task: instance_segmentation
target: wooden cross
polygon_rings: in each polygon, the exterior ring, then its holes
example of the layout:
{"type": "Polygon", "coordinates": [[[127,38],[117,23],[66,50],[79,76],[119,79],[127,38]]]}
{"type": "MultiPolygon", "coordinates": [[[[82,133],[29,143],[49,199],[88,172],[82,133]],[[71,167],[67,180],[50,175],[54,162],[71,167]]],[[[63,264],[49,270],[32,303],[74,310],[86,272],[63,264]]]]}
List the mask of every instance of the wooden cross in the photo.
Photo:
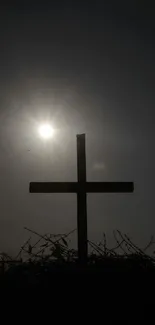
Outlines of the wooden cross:
{"type": "Polygon", "coordinates": [[[80,134],[82,135],[77,135],[77,168],[78,182],[30,182],[30,193],[77,193],[77,219],[78,241],[78,254],[79,260],[83,265],[87,260],[88,249],[87,238],[87,193],[128,193],[134,191],[134,182],[87,182],[86,177],[86,161],[85,138],[85,134],[80,134]]]}

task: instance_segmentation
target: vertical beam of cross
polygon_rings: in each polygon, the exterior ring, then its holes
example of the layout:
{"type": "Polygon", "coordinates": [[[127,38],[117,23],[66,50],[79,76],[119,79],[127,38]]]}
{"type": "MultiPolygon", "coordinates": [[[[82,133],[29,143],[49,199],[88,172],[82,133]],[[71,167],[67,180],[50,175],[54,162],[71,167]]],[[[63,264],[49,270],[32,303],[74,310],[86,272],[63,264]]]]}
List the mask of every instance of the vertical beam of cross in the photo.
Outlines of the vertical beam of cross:
{"type": "Polygon", "coordinates": [[[85,189],[86,179],[86,159],[85,138],[85,134],[81,134],[83,135],[77,135],[77,174],[79,186],[79,190],[77,194],[77,224],[78,232],[77,230],[78,238],[78,245],[79,263],[84,264],[87,260],[88,247],[87,240],[87,194],[85,189]]]}

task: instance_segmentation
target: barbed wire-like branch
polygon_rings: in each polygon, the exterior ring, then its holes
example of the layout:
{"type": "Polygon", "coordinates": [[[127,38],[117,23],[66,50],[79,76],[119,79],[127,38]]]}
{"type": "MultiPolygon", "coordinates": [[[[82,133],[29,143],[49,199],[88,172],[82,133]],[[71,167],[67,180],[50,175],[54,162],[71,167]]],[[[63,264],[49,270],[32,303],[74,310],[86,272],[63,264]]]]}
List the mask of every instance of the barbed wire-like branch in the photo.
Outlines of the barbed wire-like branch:
{"type": "MultiPolygon", "coordinates": [[[[21,263],[23,265],[30,263],[31,266],[40,263],[40,265],[44,265],[46,262],[46,266],[56,262],[63,263],[69,262],[73,263],[77,261],[78,255],[77,250],[70,248],[70,236],[77,230],[75,229],[66,234],[53,234],[47,233],[43,235],[35,231],[25,227],[26,230],[31,233],[31,235],[21,248],[15,259],[13,259],[7,254],[2,252],[0,255],[0,270],[2,268],[3,272],[13,265],[17,265],[21,263]],[[34,242],[35,236],[39,237],[34,242]]],[[[111,263],[107,265],[111,265],[116,266],[116,263],[125,263],[121,265],[134,265],[138,265],[143,268],[152,266],[155,268],[155,257],[148,254],[145,252],[154,247],[154,238],[152,235],[148,244],[142,249],[137,246],[129,237],[127,234],[123,234],[121,231],[117,230],[113,232],[113,236],[116,244],[113,248],[108,247],[106,234],[104,232],[100,242],[96,243],[88,239],[89,250],[88,259],[88,265],[91,265],[91,263],[104,262],[103,265],[106,265],[105,263],[111,263]],[[128,264],[124,264],[128,262],[128,264]]]]}

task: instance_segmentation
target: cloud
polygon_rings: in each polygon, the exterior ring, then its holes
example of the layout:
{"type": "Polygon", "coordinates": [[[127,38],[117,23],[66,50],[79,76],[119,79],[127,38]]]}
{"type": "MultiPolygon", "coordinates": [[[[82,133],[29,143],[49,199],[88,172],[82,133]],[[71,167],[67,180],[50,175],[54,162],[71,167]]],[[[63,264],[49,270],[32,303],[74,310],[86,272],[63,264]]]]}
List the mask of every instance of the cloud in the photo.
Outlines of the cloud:
{"type": "Polygon", "coordinates": [[[100,170],[98,171],[102,170],[105,170],[105,164],[102,162],[96,162],[93,167],[94,170],[100,170]]]}

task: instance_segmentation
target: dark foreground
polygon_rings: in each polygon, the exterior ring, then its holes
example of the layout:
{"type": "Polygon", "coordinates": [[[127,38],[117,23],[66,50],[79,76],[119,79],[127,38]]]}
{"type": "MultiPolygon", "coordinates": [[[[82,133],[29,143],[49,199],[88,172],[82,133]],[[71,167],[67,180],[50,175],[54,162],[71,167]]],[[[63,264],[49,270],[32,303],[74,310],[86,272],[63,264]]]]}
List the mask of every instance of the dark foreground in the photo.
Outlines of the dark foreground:
{"type": "Polygon", "coordinates": [[[129,257],[125,259],[123,256],[114,258],[108,257],[100,258],[97,256],[90,257],[86,265],[81,265],[77,260],[69,262],[64,260],[47,261],[43,260],[35,262],[33,261],[28,261],[24,262],[22,261],[9,263],[9,265],[2,274],[1,272],[0,281],[1,286],[32,287],[42,286],[44,287],[55,286],[67,279],[68,285],[72,281],[81,283],[84,279],[85,284],[89,284],[91,280],[91,285],[98,284],[100,288],[116,284],[123,288],[128,288],[129,284],[131,287],[131,281],[140,285],[143,290],[146,283],[149,287],[149,282],[152,281],[151,285],[153,288],[155,276],[155,263],[150,259],[134,255],[129,257]]]}
{"type": "Polygon", "coordinates": [[[121,319],[127,321],[140,320],[154,320],[154,315],[155,305],[154,301],[155,283],[155,268],[152,263],[140,260],[138,262],[138,258],[134,257],[129,260],[114,260],[108,258],[104,260],[99,260],[86,266],[81,266],[77,263],[70,263],[62,261],[50,262],[40,262],[36,263],[28,262],[17,265],[13,265],[0,277],[1,293],[3,289],[11,291],[14,295],[20,289],[22,293],[21,299],[28,294],[28,301],[30,301],[30,297],[36,295],[42,300],[42,310],[48,308],[43,306],[50,302],[55,311],[55,304],[58,308],[61,315],[62,306],[68,306],[69,314],[73,311],[79,315],[86,313],[91,318],[96,311],[98,316],[103,317],[106,321],[121,319]]]}
{"type": "MultiPolygon", "coordinates": [[[[55,304],[59,309],[59,314],[61,314],[60,310],[67,305],[66,316],[74,309],[74,317],[81,314],[83,310],[90,318],[97,309],[97,315],[101,315],[101,322],[106,319],[107,314],[107,320],[115,319],[119,319],[134,321],[149,320],[154,321],[155,299],[155,260],[154,255],[147,254],[147,250],[154,245],[153,237],[143,250],[134,245],[128,237],[118,232],[119,237],[116,238],[116,246],[112,249],[107,248],[106,237],[97,245],[89,241],[92,250],[85,266],[79,264],[77,256],[77,251],[68,248],[67,235],[45,235],[43,236],[33,232],[37,237],[36,241],[32,243],[29,239],[21,249],[14,262],[7,254],[1,254],[0,275],[0,290],[9,291],[8,298],[12,292],[14,298],[19,289],[21,293],[17,297],[25,296],[28,301],[35,295],[45,304],[50,303],[50,308],[54,309],[55,304]],[[121,253],[117,250],[121,249],[121,253]]],[[[32,307],[36,300],[33,298],[32,307]]],[[[31,304],[28,303],[29,309],[31,304]]]]}

